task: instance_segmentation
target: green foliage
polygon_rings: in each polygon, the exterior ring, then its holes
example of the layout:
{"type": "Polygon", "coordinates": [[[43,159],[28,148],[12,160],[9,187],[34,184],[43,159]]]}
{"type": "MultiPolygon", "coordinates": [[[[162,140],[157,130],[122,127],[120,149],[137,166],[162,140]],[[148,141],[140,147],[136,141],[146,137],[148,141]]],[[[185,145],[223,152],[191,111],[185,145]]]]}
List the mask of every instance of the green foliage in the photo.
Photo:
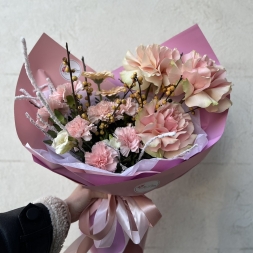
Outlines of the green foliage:
{"type": "Polygon", "coordinates": [[[58,132],[60,132],[62,130],[58,125],[54,123],[53,126],[55,127],[58,132]]]}
{"type": "Polygon", "coordinates": [[[66,125],[67,123],[67,121],[59,110],[55,109],[54,112],[54,113],[56,117],[60,122],[61,124],[66,125]]]}
{"type": "Polygon", "coordinates": [[[48,140],[47,140],[42,141],[46,144],[51,146],[53,142],[54,141],[48,140]]]}
{"type": "Polygon", "coordinates": [[[70,154],[77,159],[82,162],[85,163],[84,153],[83,152],[79,150],[76,152],[73,150],[72,150],[68,152],[70,153],[70,154]]]}
{"type": "Polygon", "coordinates": [[[62,129],[54,122],[52,118],[49,118],[48,121],[55,127],[58,132],[60,132],[62,129]]]}
{"type": "Polygon", "coordinates": [[[73,96],[71,95],[69,95],[66,97],[67,101],[68,106],[69,104],[70,109],[75,109],[76,104],[75,106],[75,100],[73,96]]]}
{"type": "Polygon", "coordinates": [[[57,137],[57,133],[55,131],[49,130],[47,132],[52,138],[56,138],[57,137]]]}

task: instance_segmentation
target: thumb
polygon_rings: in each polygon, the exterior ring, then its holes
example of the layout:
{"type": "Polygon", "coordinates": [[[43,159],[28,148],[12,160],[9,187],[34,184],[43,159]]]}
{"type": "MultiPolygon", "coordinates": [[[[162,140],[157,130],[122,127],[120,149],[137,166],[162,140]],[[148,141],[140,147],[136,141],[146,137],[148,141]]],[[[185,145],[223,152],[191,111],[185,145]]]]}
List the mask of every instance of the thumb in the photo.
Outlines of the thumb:
{"type": "Polygon", "coordinates": [[[108,194],[103,192],[93,191],[91,193],[91,199],[96,198],[103,199],[107,199],[108,198],[108,194]]]}

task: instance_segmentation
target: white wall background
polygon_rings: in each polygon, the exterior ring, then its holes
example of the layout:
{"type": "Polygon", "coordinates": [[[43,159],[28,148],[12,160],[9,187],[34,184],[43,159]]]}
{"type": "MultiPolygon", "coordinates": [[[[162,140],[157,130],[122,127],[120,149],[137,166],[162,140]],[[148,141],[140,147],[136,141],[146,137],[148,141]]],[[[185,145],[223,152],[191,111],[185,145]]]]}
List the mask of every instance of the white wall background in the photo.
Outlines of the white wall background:
{"type": "MultiPolygon", "coordinates": [[[[114,69],[120,65],[127,49],[133,50],[139,44],[161,43],[192,25],[198,23],[221,62],[227,69],[228,77],[234,84],[232,99],[234,104],[229,113],[225,134],[204,161],[183,177],[164,187],[149,194],[164,216],[155,228],[150,230],[145,253],[246,253],[253,252],[253,202],[252,131],[253,53],[253,0],[238,0],[176,0],[141,0],[117,0],[100,1],[94,0],[76,0],[70,1],[56,0],[52,2],[31,0],[0,0],[0,149],[0,213],[21,206],[39,197],[51,194],[65,199],[75,186],[73,183],[33,163],[30,155],[22,146],[16,134],[13,115],[14,92],[22,61],[19,38],[25,35],[30,50],[44,31],[63,46],[67,40],[75,56],[85,55],[87,64],[97,70],[114,69]]],[[[67,246],[79,234],[74,224],[65,245],[67,246]]]]}

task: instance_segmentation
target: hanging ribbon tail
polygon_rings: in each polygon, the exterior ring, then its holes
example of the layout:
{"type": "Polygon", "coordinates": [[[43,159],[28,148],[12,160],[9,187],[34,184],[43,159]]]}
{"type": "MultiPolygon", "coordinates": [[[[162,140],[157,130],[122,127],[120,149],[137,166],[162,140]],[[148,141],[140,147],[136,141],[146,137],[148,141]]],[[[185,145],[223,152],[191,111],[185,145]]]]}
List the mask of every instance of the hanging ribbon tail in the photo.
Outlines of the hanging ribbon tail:
{"type": "Polygon", "coordinates": [[[158,209],[150,199],[145,196],[124,197],[111,195],[109,193],[108,199],[98,200],[91,203],[87,209],[83,211],[79,219],[79,227],[83,235],[76,240],[64,253],[86,253],[90,250],[95,253],[111,253],[115,252],[120,253],[143,253],[149,227],[154,227],[162,216],[158,209]]]}
{"type": "Polygon", "coordinates": [[[133,198],[136,203],[146,216],[146,217],[150,223],[150,224],[153,228],[161,218],[162,216],[160,212],[152,201],[152,200],[148,198],[144,195],[140,196],[137,196],[133,197],[133,198]]]}
{"type": "Polygon", "coordinates": [[[143,253],[144,251],[146,241],[147,237],[148,231],[147,231],[141,241],[140,244],[134,244],[130,239],[123,253],[143,253]]]}

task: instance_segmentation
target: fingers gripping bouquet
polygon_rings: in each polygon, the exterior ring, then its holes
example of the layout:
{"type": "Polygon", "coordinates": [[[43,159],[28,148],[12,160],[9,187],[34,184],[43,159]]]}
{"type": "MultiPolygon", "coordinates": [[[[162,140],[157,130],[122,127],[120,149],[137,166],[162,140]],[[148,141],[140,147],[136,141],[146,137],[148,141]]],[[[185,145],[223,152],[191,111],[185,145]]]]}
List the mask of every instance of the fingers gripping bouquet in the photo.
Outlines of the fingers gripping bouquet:
{"type": "Polygon", "coordinates": [[[15,116],[17,131],[22,142],[33,155],[35,161],[45,167],[87,187],[108,193],[108,200],[96,201],[82,215],[79,222],[80,228],[84,235],[72,247],[79,247],[79,251],[87,252],[92,246],[93,252],[143,252],[148,226],[154,226],[161,216],[152,202],[142,194],[167,184],[185,173],[201,161],[222,135],[226,121],[227,109],[232,105],[229,96],[232,84],[226,80],[226,70],[219,64],[216,57],[197,25],[196,25],[161,45],[138,46],[135,55],[127,52],[123,62],[123,67],[112,72],[95,72],[85,65],[84,58],[80,61],[70,54],[67,43],[66,51],[44,34],[28,57],[25,40],[22,40],[25,63],[20,75],[17,87],[15,107],[15,116]],[[24,123],[24,113],[29,120],[24,123]],[[63,62],[59,63],[63,55],[63,62]]]}

